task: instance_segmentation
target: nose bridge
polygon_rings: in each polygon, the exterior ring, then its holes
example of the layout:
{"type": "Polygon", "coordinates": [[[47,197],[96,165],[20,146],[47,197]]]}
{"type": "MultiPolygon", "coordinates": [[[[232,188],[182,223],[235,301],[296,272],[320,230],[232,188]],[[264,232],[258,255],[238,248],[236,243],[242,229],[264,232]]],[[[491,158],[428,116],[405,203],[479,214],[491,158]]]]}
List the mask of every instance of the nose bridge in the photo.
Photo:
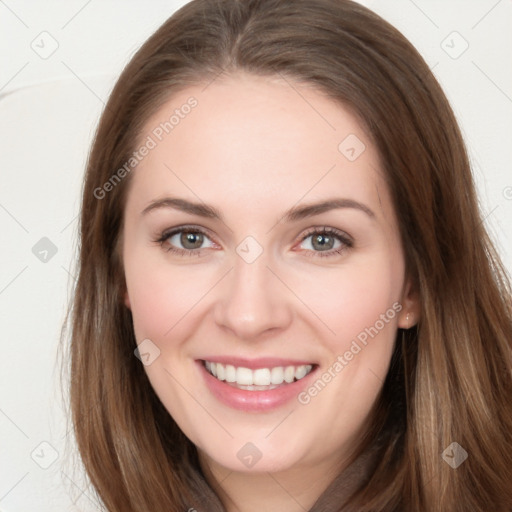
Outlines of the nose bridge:
{"type": "Polygon", "coordinates": [[[286,290],[269,269],[270,262],[267,254],[263,252],[253,259],[254,253],[250,259],[245,256],[254,249],[249,246],[248,252],[239,251],[245,247],[241,243],[234,258],[233,268],[227,277],[227,281],[217,305],[216,320],[218,324],[228,328],[240,338],[253,338],[270,329],[281,328],[285,327],[290,320],[291,313],[286,295],[286,290]]]}

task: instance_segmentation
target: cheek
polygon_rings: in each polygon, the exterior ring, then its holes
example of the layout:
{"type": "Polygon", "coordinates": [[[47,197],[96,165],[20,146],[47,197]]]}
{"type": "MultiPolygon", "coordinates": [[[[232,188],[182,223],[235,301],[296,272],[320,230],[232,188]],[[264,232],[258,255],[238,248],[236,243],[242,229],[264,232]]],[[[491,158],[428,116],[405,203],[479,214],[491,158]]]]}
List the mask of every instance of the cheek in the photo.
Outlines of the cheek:
{"type": "Polygon", "coordinates": [[[183,266],[170,264],[162,253],[155,249],[151,251],[134,251],[125,258],[125,275],[136,337],[138,341],[148,338],[160,345],[171,333],[174,338],[179,331],[180,337],[186,335],[188,315],[192,313],[195,305],[199,303],[211,287],[213,283],[212,269],[203,268],[199,265],[183,266]]]}
{"type": "Polygon", "coordinates": [[[337,442],[357,436],[380,391],[389,367],[396,335],[398,314],[402,307],[400,303],[404,269],[400,254],[375,255],[371,258],[362,258],[356,263],[340,267],[334,272],[327,274],[324,269],[308,276],[301,289],[304,298],[308,289],[314,291],[304,300],[325,325],[317,331],[324,333],[316,339],[326,350],[322,371],[317,380],[299,396],[299,402],[309,408],[311,418],[327,415],[330,432],[334,431],[337,442]]]}
{"type": "Polygon", "coordinates": [[[400,255],[375,255],[370,258],[360,258],[357,263],[344,265],[332,270],[320,269],[302,275],[296,284],[297,290],[300,285],[299,296],[320,321],[319,332],[325,333],[324,340],[330,340],[331,351],[342,352],[348,349],[352,341],[359,338],[362,343],[377,336],[393,339],[398,319],[398,312],[401,308],[400,303],[404,268],[400,255]]]}

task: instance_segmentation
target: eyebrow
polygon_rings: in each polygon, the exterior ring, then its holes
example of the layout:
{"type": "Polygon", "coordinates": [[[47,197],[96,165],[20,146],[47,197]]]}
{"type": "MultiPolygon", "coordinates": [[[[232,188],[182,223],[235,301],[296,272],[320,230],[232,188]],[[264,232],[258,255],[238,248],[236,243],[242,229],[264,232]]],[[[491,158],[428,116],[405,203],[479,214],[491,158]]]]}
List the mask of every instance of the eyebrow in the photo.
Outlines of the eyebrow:
{"type": "MultiPolygon", "coordinates": [[[[326,212],[331,210],[348,208],[358,210],[364,213],[372,219],[375,219],[375,213],[367,206],[355,200],[344,198],[335,198],[320,202],[296,206],[285,212],[281,218],[288,222],[294,222],[326,212]]],[[[152,201],[142,212],[142,216],[157,209],[167,208],[176,210],[206,218],[217,219],[223,221],[222,214],[215,207],[202,203],[197,203],[183,199],[166,197],[162,199],[152,201]]]]}

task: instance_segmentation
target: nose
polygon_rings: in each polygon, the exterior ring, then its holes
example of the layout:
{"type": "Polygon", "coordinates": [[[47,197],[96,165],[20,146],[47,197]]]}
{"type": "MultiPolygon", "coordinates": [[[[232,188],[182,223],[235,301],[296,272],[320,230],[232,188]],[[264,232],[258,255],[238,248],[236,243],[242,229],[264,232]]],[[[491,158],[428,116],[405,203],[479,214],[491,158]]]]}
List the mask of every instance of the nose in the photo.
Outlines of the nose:
{"type": "Polygon", "coordinates": [[[292,321],[292,305],[290,301],[289,292],[280,280],[276,278],[275,270],[270,271],[265,253],[254,262],[248,263],[236,255],[233,268],[223,281],[215,307],[215,322],[222,328],[228,330],[239,339],[253,340],[268,332],[286,329],[292,321]]]}

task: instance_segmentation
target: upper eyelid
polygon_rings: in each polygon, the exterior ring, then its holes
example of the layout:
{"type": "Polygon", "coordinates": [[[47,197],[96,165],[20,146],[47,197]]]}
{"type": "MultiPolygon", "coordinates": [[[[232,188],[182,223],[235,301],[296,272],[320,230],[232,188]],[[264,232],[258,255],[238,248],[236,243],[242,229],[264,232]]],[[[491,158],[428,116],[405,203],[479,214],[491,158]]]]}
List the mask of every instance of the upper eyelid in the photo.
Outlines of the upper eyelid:
{"type": "MultiPolygon", "coordinates": [[[[186,226],[179,226],[175,228],[171,228],[164,230],[161,234],[156,240],[158,242],[162,245],[172,237],[180,233],[185,232],[200,233],[204,236],[208,238],[211,242],[215,244],[220,245],[207,229],[197,226],[186,226]]],[[[200,248],[195,250],[187,249],[182,249],[178,247],[177,249],[187,251],[194,252],[198,252],[206,248],[200,248]]]]}
{"type": "Polygon", "coordinates": [[[327,233],[339,236],[340,237],[344,237],[348,238],[352,241],[352,237],[346,232],[340,229],[327,226],[314,226],[316,227],[309,228],[301,235],[303,239],[316,233],[327,233]]]}
{"type": "Polygon", "coordinates": [[[165,239],[178,233],[186,231],[193,232],[198,232],[213,238],[210,231],[206,228],[198,226],[192,225],[184,225],[182,226],[178,226],[174,228],[170,228],[165,230],[161,232],[161,239],[165,239]]]}
{"type": "MultiPolygon", "coordinates": [[[[329,226],[313,226],[302,232],[299,239],[299,243],[303,242],[304,240],[317,233],[328,233],[338,237],[343,243],[348,242],[353,243],[353,239],[349,234],[342,230],[329,226]]],[[[163,231],[159,241],[164,242],[172,236],[185,231],[198,232],[208,237],[213,242],[219,245],[222,245],[216,241],[215,236],[212,236],[210,230],[201,226],[195,225],[184,225],[168,229],[163,231]]],[[[196,252],[202,250],[201,248],[194,251],[196,252]]]]}

